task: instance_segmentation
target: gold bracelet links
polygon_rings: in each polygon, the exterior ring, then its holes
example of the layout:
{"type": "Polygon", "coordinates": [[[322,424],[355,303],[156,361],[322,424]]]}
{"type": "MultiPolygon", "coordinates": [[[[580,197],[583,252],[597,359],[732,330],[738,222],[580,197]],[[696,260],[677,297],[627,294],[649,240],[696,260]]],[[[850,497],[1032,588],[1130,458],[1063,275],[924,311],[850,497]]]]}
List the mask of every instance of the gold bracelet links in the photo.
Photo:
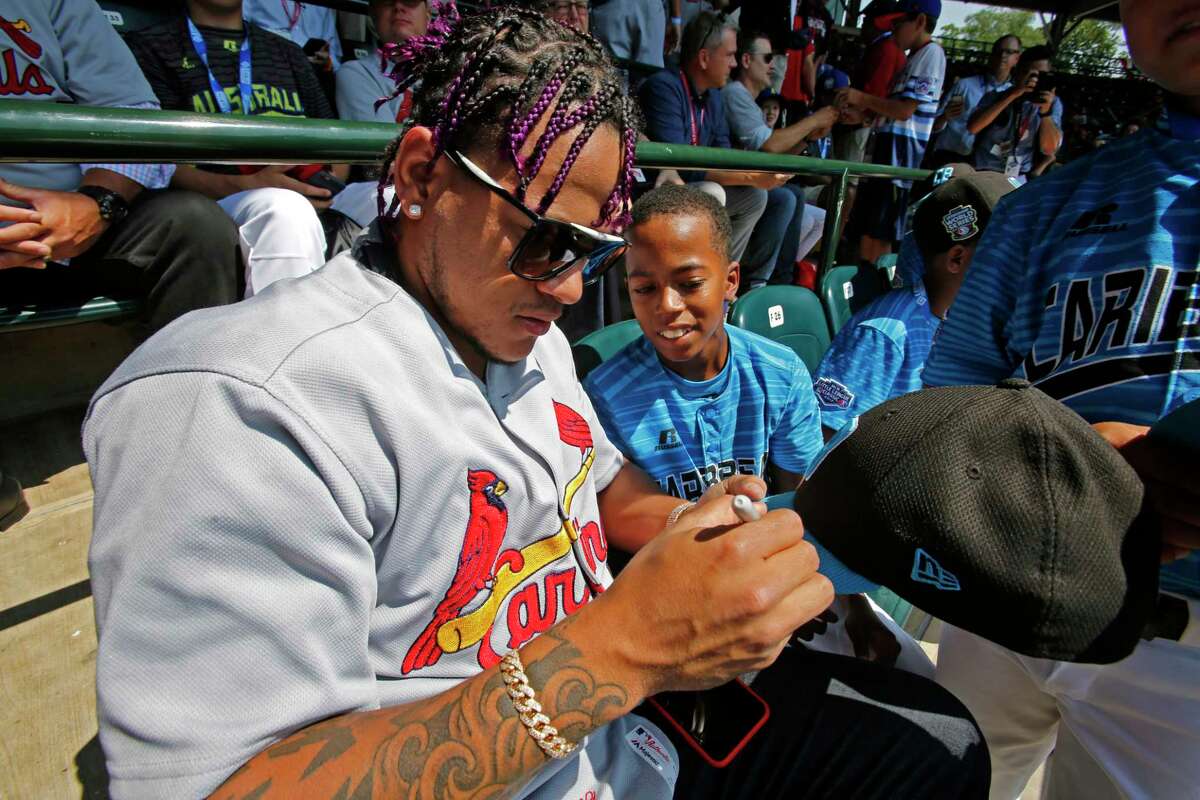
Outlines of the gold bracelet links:
{"type": "Polygon", "coordinates": [[[544,713],[540,704],[535,698],[535,693],[530,685],[518,653],[514,650],[509,650],[502,658],[499,666],[508,694],[516,709],[520,720],[539,747],[548,757],[555,759],[564,759],[576,751],[577,745],[569,742],[561,736],[544,713]]]}

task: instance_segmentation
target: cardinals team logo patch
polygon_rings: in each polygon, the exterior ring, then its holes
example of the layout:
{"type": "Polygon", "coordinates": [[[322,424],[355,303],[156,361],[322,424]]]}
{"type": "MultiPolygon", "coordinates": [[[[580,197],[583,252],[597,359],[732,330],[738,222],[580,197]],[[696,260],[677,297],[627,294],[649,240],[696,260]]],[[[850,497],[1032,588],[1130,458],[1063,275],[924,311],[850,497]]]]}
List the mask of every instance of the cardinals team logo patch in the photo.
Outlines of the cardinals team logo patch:
{"type": "Polygon", "coordinates": [[[972,206],[962,205],[954,208],[942,218],[942,224],[952,241],[959,242],[967,240],[979,233],[978,222],[978,214],[972,206]]]}
{"type": "Polygon", "coordinates": [[[856,397],[848,388],[841,383],[828,377],[822,377],[814,385],[815,394],[822,405],[842,409],[847,409],[856,397]]]}
{"type": "Polygon", "coordinates": [[[604,591],[594,573],[603,571],[608,547],[597,521],[582,524],[571,514],[575,498],[586,482],[595,459],[594,443],[587,421],[570,407],[554,401],[554,415],[561,443],[579,451],[580,466],[565,488],[560,499],[563,515],[557,530],[518,549],[501,549],[508,531],[509,513],[506,497],[510,487],[496,472],[486,469],[468,469],[466,478],[469,512],[455,575],[428,623],[404,656],[401,671],[404,675],[436,664],[444,653],[457,653],[477,646],[477,662],[485,669],[499,663],[500,657],[492,647],[493,629],[498,621],[509,628],[508,646],[514,649],[556,622],[559,610],[570,615],[591,598],[585,593],[582,600],[575,599],[575,567],[543,575],[547,608],[542,609],[538,585],[529,583],[529,579],[576,550],[578,564],[591,570],[583,576],[595,594],[604,591]],[[501,612],[502,605],[511,595],[524,613],[510,605],[507,615],[501,612]]]}

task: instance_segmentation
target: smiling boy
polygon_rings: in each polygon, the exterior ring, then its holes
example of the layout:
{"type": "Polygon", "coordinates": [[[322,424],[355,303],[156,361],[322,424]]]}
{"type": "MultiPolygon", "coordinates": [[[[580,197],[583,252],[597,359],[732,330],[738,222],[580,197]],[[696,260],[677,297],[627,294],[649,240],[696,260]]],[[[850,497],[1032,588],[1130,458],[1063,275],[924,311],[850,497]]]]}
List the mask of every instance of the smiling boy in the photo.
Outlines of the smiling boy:
{"type": "MultiPolygon", "coordinates": [[[[587,375],[584,384],[607,435],[622,453],[656,480],[663,491],[686,500],[697,500],[710,485],[736,474],[759,475],[769,480],[773,493],[793,490],[823,444],[820,416],[807,367],[790,348],[724,322],[728,305],[737,295],[740,267],[729,255],[730,225],[724,210],[714,198],[692,188],[666,185],[642,197],[633,208],[626,265],[629,295],[643,336],[587,375]]],[[[825,652],[868,657],[920,674],[931,675],[933,669],[914,641],[889,621],[880,621],[863,595],[840,595],[831,609],[846,622],[809,641],[807,647],[825,652]]]]}
{"type": "Polygon", "coordinates": [[[667,493],[695,501],[709,485],[736,473],[770,476],[774,491],[791,490],[822,445],[820,418],[807,368],[790,348],[724,323],[727,306],[737,295],[741,267],[730,258],[730,223],[724,209],[712,198],[696,190],[668,184],[646,195],[634,207],[626,265],[630,299],[644,336],[591,373],[584,381],[600,420],[618,448],[645,469],[667,493]]]}

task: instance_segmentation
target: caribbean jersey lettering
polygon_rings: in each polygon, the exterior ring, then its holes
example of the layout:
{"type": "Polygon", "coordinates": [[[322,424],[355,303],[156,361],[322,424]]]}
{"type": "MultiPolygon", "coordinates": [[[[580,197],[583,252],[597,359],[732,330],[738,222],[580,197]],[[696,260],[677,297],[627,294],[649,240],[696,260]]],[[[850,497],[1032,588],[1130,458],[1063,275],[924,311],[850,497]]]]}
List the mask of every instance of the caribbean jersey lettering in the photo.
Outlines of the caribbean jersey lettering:
{"type": "MultiPolygon", "coordinates": [[[[1024,376],[1091,422],[1114,421],[1147,425],[1200,395],[1200,139],[1167,125],[1124,139],[1012,193],[1000,202],[922,375],[926,385],[988,384],[1013,375],[1024,376]]],[[[1200,598],[1200,553],[1162,567],[1160,587],[1200,598]]]]}
{"type": "Polygon", "coordinates": [[[1187,343],[1200,337],[1200,301],[1197,297],[1197,272],[1176,272],[1169,265],[1119,270],[1051,286],[1046,295],[1045,312],[1061,320],[1059,339],[1051,357],[1039,360],[1036,346],[1021,363],[1027,377],[1050,395],[1062,398],[1130,380],[1170,373],[1177,369],[1200,370],[1200,342],[1187,343]]]}

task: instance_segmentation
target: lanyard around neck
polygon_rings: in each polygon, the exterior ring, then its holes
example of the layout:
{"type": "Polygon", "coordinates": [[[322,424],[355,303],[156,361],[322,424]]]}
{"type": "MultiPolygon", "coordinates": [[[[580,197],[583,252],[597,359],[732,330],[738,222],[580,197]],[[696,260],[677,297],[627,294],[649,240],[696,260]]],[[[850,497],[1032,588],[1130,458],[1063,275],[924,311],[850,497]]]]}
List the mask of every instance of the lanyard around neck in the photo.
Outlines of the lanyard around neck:
{"type": "MultiPolygon", "coordinates": [[[[189,17],[187,23],[193,46],[199,58],[206,70],[211,90],[218,107],[223,114],[233,114],[229,99],[211,71],[209,64],[206,44],[202,35],[189,17]]],[[[252,93],[250,35],[249,29],[244,26],[244,37],[239,52],[238,84],[242,114],[249,114],[252,93]]]]}
{"type": "Polygon", "coordinates": [[[690,89],[685,73],[681,69],[680,74],[681,82],[685,93],[685,97],[689,115],[690,129],[690,142],[692,146],[698,146],[700,133],[704,126],[705,110],[702,106],[700,113],[699,128],[697,125],[695,109],[690,89]]]}

